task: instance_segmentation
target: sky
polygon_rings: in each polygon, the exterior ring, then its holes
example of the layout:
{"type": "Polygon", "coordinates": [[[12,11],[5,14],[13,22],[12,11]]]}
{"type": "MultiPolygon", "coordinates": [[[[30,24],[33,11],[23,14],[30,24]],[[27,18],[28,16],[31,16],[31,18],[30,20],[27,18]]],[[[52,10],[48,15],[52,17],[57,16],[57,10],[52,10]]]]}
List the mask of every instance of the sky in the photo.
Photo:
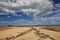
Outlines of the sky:
{"type": "Polygon", "coordinates": [[[31,25],[60,25],[60,0],[17,0],[17,2],[16,3],[12,2],[0,2],[0,26],[5,26],[9,25],[18,26],[31,25]]]}

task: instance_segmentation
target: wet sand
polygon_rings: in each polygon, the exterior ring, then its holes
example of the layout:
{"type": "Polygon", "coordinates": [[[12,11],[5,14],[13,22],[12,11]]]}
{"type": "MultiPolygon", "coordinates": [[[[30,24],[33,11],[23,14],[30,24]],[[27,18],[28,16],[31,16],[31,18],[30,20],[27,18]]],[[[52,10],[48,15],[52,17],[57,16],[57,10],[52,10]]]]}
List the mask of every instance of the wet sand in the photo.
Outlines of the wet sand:
{"type": "Polygon", "coordinates": [[[45,27],[39,26],[41,27],[0,27],[0,40],[60,40],[60,27],[54,26],[56,27],[49,26],[51,27],[43,26],[45,27]]]}

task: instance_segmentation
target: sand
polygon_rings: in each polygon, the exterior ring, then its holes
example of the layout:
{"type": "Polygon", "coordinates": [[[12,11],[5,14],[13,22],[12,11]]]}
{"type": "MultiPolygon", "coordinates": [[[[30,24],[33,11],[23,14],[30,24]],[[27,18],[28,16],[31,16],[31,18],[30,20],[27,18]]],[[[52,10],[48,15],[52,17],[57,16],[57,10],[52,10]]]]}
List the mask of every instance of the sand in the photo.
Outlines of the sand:
{"type": "Polygon", "coordinates": [[[60,40],[60,27],[43,27],[39,26],[41,27],[0,27],[0,40],[60,40]],[[49,31],[49,29],[50,29],[50,30],[49,31]],[[51,30],[52,29],[54,30],[51,30]]]}

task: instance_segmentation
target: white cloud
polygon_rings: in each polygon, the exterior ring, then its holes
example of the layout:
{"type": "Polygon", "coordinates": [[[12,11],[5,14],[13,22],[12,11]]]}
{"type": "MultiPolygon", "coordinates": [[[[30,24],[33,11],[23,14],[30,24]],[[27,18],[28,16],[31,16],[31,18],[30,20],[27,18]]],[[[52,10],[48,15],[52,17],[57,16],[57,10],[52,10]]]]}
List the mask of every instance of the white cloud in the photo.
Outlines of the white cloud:
{"type": "MultiPolygon", "coordinates": [[[[18,9],[20,9],[17,11],[22,11],[31,16],[34,17],[34,21],[32,22],[28,21],[24,20],[20,19],[22,20],[18,20],[15,22],[14,20],[15,23],[18,22],[16,23],[21,22],[24,26],[24,22],[26,21],[27,22],[26,25],[31,24],[29,25],[33,25],[36,24],[34,25],[39,24],[45,24],[45,23],[49,24],[47,23],[52,24],[50,23],[54,21],[52,20],[60,19],[56,17],[52,17],[46,18],[48,17],[44,18],[40,16],[45,16],[53,13],[54,12],[50,10],[53,8],[52,2],[50,2],[47,0],[18,0],[17,3],[1,3],[0,1],[0,6],[2,5],[2,6],[6,6],[1,8],[1,7],[0,8],[4,10],[2,11],[9,12],[14,12],[18,9]],[[16,9],[16,10],[12,10],[15,9],[16,9]],[[10,9],[11,8],[13,9],[10,9]],[[41,17],[41,18],[40,19],[40,17],[41,17]],[[48,20],[48,21],[47,22],[47,20],[48,20]],[[50,21],[49,22],[49,20],[50,20],[50,21]]],[[[55,12],[59,12],[60,14],[60,10],[59,10],[57,11],[55,12]]],[[[14,15],[16,15],[15,13],[14,15]]],[[[59,5],[58,4],[58,6],[59,6],[59,5]]],[[[58,16],[58,15],[57,14],[57,16],[58,16]]]]}

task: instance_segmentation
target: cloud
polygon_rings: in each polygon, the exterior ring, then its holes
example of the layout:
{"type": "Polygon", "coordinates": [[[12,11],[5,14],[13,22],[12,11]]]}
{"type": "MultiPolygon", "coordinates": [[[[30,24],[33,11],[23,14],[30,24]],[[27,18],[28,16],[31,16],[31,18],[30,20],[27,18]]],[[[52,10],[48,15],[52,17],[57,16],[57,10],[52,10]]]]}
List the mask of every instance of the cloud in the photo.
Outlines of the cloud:
{"type": "MultiPolygon", "coordinates": [[[[2,10],[2,12],[6,12],[7,13],[11,12],[12,13],[16,11],[22,11],[26,13],[28,15],[33,17],[34,18],[33,21],[31,21],[21,20],[23,19],[15,21],[15,23],[19,25],[19,24],[22,25],[39,25],[50,24],[54,24],[57,18],[59,21],[59,17],[56,17],[59,15],[60,11],[58,8],[57,11],[52,11],[53,7],[54,9],[52,2],[51,2],[47,0],[19,0],[15,3],[4,3],[0,2],[0,9],[3,9],[2,10]],[[58,13],[58,14],[52,17],[44,17],[46,16],[55,12],[58,13]],[[55,21],[54,22],[54,20],[55,20],[55,21]]],[[[17,15],[15,14],[14,14],[15,16],[17,15]]],[[[58,6],[59,6],[59,5],[58,4],[58,6]]],[[[11,21],[11,23],[12,23],[12,22],[11,21]]],[[[13,23],[14,23],[14,22],[13,21],[13,23]]],[[[0,10],[0,11],[1,11],[1,10],[0,10]]]]}

